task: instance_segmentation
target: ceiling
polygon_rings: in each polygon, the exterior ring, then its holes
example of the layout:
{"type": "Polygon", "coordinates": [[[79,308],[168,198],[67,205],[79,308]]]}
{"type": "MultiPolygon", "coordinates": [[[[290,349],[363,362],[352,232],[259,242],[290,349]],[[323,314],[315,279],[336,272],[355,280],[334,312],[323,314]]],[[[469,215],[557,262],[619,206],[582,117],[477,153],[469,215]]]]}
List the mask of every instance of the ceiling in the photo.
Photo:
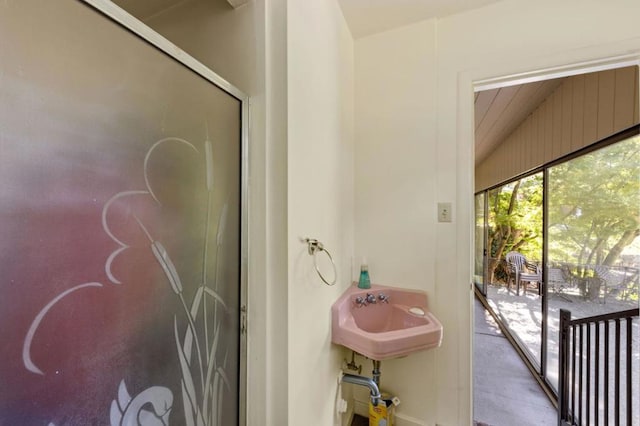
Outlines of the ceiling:
{"type": "Polygon", "coordinates": [[[140,20],[143,21],[159,13],[167,10],[182,3],[189,1],[190,0],[113,0],[113,2],[140,20]]]}
{"type": "MultiPolygon", "coordinates": [[[[354,38],[357,38],[392,29],[427,19],[446,16],[481,7],[499,0],[338,0],[348,25],[354,38]]],[[[142,21],[179,4],[193,0],[114,0],[114,2],[142,21]]],[[[228,1],[226,0],[205,0],[209,1],[228,1]]]]}
{"type": "Polygon", "coordinates": [[[338,0],[353,37],[358,38],[399,27],[427,19],[447,16],[469,10],[478,8],[497,1],[498,0],[338,0]]]}
{"type": "MultiPolygon", "coordinates": [[[[476,133],[476,165],[483,160],[561,83],[559,79],[502,88],[477,93],[475,101],[476,133]]],[[[422,20],[445,16],[481,7],[498,0],[338,0],[353,36],[357,38],[403,26],[422,20]]],[[[208,1],[229,2],[229,0],[113,0],[116,4],[143,21],[181,4],[197,1],[208,1]]]]}
{"type": "Polygon", "coordinates": [[[477,92],[475,96],[475,165],[479,164],[501,143],[560,85],[563,80],[562,78],[518,85],[477,92]]]}

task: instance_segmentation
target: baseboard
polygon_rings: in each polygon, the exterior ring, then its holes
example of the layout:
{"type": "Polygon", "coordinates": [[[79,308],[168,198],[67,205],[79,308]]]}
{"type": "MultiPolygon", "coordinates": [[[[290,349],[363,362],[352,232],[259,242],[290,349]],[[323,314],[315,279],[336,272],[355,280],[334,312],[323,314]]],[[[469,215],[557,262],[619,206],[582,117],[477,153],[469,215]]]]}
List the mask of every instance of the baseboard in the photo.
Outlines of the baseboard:
{"type": "Polygon", "coordinates": [[[393,426],[427,426],[427,424],[423,422],[418,419],[399,413],[396,412],[395,421],[395,425],[393,426]]]}
{"type": "Polygon", "coordinates": [[[353,407],[348,407],[346,412],[342,414],[341,418],[342,420],[341,426],[350,426],[353,420],[354,415],[355,415],[353,407]]]}
{"type": "Polygon", "coordinates": [[[354,414],[355,414],[368,418],[369,401],[363,401],[355,399],[354,400],[354,410],[353,408],[354,414]]]}

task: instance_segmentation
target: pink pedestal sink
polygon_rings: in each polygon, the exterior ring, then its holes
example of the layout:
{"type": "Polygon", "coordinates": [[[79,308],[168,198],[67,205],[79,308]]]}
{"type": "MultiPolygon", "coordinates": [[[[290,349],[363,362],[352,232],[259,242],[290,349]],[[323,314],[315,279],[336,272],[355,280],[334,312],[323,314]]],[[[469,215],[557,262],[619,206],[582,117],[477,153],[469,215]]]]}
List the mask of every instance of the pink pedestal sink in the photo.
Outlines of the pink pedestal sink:
{"type": "Polygon", "coordinates": [[[427,294],[422,291],[374,285],[369,289],[360,289],[354,284],[332,305],[332,342],[346,347],[374,360],[381,360],[405,356],[414,352],[436,347],[440,345],[442,337],[442,325],[427,309],[427,294]]]}

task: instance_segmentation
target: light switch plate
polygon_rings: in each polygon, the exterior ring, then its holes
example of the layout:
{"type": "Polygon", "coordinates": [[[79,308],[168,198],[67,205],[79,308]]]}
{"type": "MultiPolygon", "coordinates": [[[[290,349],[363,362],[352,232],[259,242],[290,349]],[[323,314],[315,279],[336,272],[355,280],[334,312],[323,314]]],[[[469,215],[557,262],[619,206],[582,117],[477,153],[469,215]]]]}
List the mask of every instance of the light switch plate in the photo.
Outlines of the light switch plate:
{"type": "Polygon", "coordinates": [[[439,202],[437,208],[438,206],[438,222],[452,222],[452,203],[448,202],[439,202]]]}

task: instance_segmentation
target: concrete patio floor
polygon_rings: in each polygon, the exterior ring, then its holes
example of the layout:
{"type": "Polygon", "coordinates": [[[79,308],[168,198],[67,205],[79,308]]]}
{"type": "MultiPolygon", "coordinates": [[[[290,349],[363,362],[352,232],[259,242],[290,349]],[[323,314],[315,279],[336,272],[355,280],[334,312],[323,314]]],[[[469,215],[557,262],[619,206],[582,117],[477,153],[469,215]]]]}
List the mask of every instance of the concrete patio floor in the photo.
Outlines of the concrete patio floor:
{"type": "Polygon", "coordinates": [[[557,424],[557,413],[555,408],[509,342],[504,336],[491,316],[484,308],[477,298],[475,302],[474,351],[473,357],[474,399],[474,417],[475,422],[492,426],[551,426],[557,424]]]}
{"type": "MultiPolygon", "coordinates": [[[[519,340],[538,363],[540,354],[542,316],[541,299],[535,291],[528,291],[517,296],[513,290],[509,292],[505,286],[488,285],[487,290],[487,302],[510,330],[519,340]]],[[[557,386],[558,364],[559,310],[565,309],[571,312],[573,318],[581,318],[637,308],[637,301],[620,299],[613,297],[607,298],[606,302],[599,300],[588,300],[576,293],[566,293],[561,296],[550,294],[548,301],[547,377],[552,385],[557,386]]],[[[638,395],[640,383],[640,321],[636,317],[632,324],[632,395],[638,395]]],[[[632,397],[632,425],[640,425],[640,399],[632,397]]],[[[603,388],[601,388],[599,400],[600,404],[599,416],[604,420],[604,405],[603,388]]],[[[620,403],[621,413],[626,411],[626,391],[622,388],[620,403]]],[[[610,372],[615,370],[615,360],[612,354],[607,361],[610,372]]],[[[626,342],[626,325],[622,322],[621,327],[622,343],[626,342]]],[[[604,325],[600,326],[600,348],[604,346],[604,325]]],[[[609,377],[609,389],[613,390],[615,381],[612,373],[609,377]]],[[[613,332],[609,342],[611,348],[616,347],[613,332]]],[[[609,393],[610,407],[614,404],[613,391],[609,393]]],[[[626,351],[623,344],[621,351],[621,359],[625,359],[626,351]]],[[[626,378],[626,368],[622,363],[622,378],[626,378]]],[[[599,379],[604,382],[602,368],[599,379]]],[[[593,329],[591,339],[595,339],[593,329]]],[[[613,415],[610,409],[610,421],[613,415]]]]}

